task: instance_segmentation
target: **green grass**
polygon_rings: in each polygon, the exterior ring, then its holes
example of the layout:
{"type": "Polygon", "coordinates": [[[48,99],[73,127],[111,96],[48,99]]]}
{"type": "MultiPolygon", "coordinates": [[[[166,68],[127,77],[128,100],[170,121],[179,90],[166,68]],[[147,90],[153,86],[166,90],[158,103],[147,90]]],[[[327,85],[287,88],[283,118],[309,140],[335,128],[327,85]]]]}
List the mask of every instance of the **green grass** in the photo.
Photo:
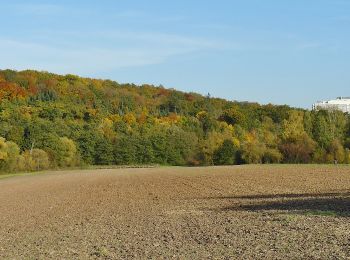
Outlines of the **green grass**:
{"type": "Polygon", "coordinates": [[[3,179],[19,176],[29,176],[41,174],[45,173],[43,172],[31,172],[29,173],[16,173],[4,174],[0,174],[0,180],[3,179]]]}
{"type": "Polygon", "coordinates": [[[27,172],[4,173],[0,173],[0,180],[3,179],[19,176],[31,176],[48,173],[50,172],[63,171],[87,170],[92,170],[111,169],[115,169],[136,168],[149,168],[162,167],[158,165],[83,165],[85,166],[74,167],[64,168],[54,169],[50,169],[41,171],[27,172]]]}
{"type": "Polygon", "coordinates": [[[107,258],[109,255],[109,254],[108,250],[104,247],[97,247],[93,248],[95,249],[93,253],[90,255],[93,256],[100,258],[103,257],[103,258],[107,258]]]}
{"type": "Polygon", "coordinates": [[[283,222],[288,223],[294,222],[298,220],[298,216],[294,214],[286,214],[282,220],[283,222]]]}

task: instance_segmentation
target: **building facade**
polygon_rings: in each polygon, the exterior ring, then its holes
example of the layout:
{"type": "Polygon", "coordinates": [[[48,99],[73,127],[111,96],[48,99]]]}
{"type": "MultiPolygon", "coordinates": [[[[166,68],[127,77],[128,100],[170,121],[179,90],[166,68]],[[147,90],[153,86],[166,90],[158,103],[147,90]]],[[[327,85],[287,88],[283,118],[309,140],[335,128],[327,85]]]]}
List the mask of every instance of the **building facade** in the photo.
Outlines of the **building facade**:
{"type": "Polygon", "coordinates": [[[345,113],[350,113],[350,97],[338,97],[338,98],[334,100],[324,101],[319,101],[314,104],[313,103],[312,109],[315,110],[339,110],[345,113]]]}

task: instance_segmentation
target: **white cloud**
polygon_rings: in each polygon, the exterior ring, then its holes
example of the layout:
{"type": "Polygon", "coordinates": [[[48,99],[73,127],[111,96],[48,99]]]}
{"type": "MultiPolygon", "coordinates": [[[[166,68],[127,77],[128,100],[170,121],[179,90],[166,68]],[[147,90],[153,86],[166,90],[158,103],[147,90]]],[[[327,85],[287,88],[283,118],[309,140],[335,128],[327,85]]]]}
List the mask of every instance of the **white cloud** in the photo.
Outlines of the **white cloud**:
{"type": "Polygon", "coordinates": [[[64,11],[64,9],[62,6],[54,4],[40,4],[26,3],[22,3],[20,4],[16,4],[10,5],[10,8],[14,10],[19,13],[25,14],[38,15],[51,15],[60,13],[64,11]]]}
{"type": "MultiPolygon", "coordinates": [[[[163,63],[173,57],[201,51],[213,51],[233,49],[237,50],[241,46],[219,40],[171,33],[142,31],[133,31],[113,29],[99,29],[81,26],[80,30],[76,28],[70,31],[66,28],[52,30],[46,29],[41,28],[32,28],[24,31],[18,36],[0,36],[0,68],[31,69],[47,70],[62,73],[73,72],[80,73],[103,72],[125,67],[144,66],[163,63]]],[[[55,4],[21,3],[23,4],[10,4],[6,6],[14,12],[37,16],[45,15],[74,14],[78,15],[85,12],[84,8],[77,10],[55,4]]],[[[151,19],[158,22],[174,22],[185,18],[179,16],[169,17],[155,16],[135,10],[137,11],[123,11],[113,14],[105,14],[123,18],[133,18],[137,17],[141,20],[151,19]]],[[[94,10],[90,10],[92,15],[94,10]]]]}
{"type": "Polygon", "coordinates": [[[171,53],[153,53],[136,50],[127,49],[123,50],[107,50],[95,48],[66,49],[53,47],[39,44],[9,40],[0,40],[0,67],[5,68],[27,69],[32,68],[42,70],[50,70],[61,73],[76,72],[86,73],[90,72],[113,69],[122,67],[139,66],[161,62],[171,53]]]}
{"type": "Polygon", "coordinates": [[[323,46],[320,43],[316,42],[305,42],[297,45],[297,50],[302,50],[315,49],[320,48],[323,46]]]}
{"type": "MultiPolygon", "coordinates": [[[[100,72],[104,72],[120,68],[127,67],[143,66],[162,63],[175,56],[187,54],[203,50],[216,50],[224,47],[218,42],[176,35],[152,33],[144,33],[126,32],[112,33],[108,33],[99,33],[97,37],[104,37],[103,41],[109,41],[108,47],[101,46],[101,43],[90,43],[85,39],[78,35],[76,39],[72,41],[69,36],[67,41],[59,44],[49,43],[45,43],[45,41],[28,41],[0,38],[0,67],[5,68],[46,70],[61,73],[79,73],[83,74],[100,72]],[[123,44],[118,44],[122,38],[124,40],[123,44]]],[[[55,33],[57,38],[63,38],[68,34],[55,33]]],[[[48,33],[47,37],[51,37],[48,33]]]]}

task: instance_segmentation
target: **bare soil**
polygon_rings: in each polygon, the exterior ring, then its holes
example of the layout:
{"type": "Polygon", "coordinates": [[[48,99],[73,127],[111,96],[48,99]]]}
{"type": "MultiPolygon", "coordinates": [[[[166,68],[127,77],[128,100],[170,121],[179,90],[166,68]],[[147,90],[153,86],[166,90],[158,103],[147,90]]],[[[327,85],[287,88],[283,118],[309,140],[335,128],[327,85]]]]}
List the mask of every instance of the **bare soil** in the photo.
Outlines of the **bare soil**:
{"type": "Polygon", "coordinates": [[[350,167],[336,166],[247,166],[192,168],[112,169],[54,172],[40,175],[17,177],[0,180],[0,259],[174,259],[350,259],[350,167]]]}

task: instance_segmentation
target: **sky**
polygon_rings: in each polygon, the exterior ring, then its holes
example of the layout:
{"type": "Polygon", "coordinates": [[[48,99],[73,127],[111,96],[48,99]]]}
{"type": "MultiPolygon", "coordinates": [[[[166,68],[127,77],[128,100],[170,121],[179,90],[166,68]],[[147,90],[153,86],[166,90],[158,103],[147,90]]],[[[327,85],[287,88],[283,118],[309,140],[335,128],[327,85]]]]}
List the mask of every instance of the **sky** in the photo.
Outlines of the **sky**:
{"type": "Polygon", "coordinates": [[[297,107],[310,108],[315,101],[331,99],[340,96],[350,96],[350,0],[178,0],[174,1],[154,0],[74,0],[49,1],[29,0],[0,0],[1,13],[0,18],[0,69],[13,69],[18,70],[33,69],[62,74],[76,74],[81,76],[116,80],[121,83],[154,84],[189,92],[196,92],[232,100],[279,104],[285,104],[297,107]]]}

